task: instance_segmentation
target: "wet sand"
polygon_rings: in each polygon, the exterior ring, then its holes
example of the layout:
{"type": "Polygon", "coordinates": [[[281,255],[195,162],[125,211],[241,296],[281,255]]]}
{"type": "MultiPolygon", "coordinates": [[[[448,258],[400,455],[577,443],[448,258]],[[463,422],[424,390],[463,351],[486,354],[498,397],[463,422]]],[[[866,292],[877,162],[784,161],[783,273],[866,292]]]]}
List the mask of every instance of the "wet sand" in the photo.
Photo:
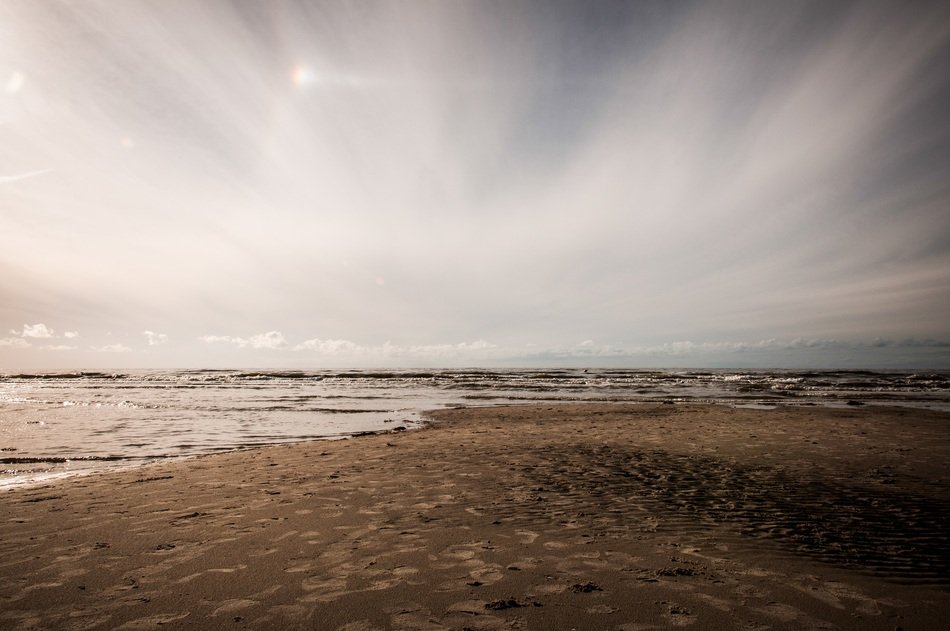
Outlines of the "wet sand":
{"type": "Polygon", "coordinates": [[[892,408],[746,410],[712,406],[570,405],[445,410],[433,414],[434,425],[422,430],[230,453],[0,492],[0,628],[5,629],[600,629],[639,630],[688,626],[695,629],[938,629],[950,618],[950,413],[892,408]]]}

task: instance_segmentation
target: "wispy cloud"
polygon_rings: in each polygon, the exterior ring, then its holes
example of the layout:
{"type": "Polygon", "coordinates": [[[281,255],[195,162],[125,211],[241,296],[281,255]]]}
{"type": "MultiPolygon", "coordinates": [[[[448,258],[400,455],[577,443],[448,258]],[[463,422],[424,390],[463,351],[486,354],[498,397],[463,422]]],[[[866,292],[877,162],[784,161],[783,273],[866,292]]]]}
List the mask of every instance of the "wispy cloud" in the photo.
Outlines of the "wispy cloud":
{"type": "Polygon", "coordinates": [[[45,339],[54,337],[54,330],[41,323],[30,325],[25,323],[21,331],[11,330],[10,333],[25,338],[36,338],[45,339]]]}
{"type": "Polygon", "coordinates": [[[32,178],[52,172],[52,169],[44,169],[13,175],[0,175],[0,184],[10,183],[32,178]]]}
{"type": "Polygon", "coordinates": [[[158,333],[148,330],[144,330],[143,334],[146,338],[147,342],[149,346],[157,346],[166,344],[168,340],[168,335],[163,333],[158,333]]]}
{"type": "Polygon", "coordinates": [[[294,351],[311,351],[319,354],[328,355],[336,355],[349,356],[366,354],[370,351],[368,347],[360,345],[348,340],[336,339],[321,339],[313,338],[305,341],[293,347],[294,351]]]}
{"type": "MultiPolygon", "coordinates": [[[[875,351],[908,352],[907,358],[917,357],[931,361],[942,356],[941,364],[950,363],[950,340],[908,338],[898,339],[845,340],[816,338],[797,338],[789,340],[769,339],[750,341],[727,341],[705,342],[681,341],[645,346],[601,345],[588,341],[572,346],[528,350],[520,349],[528,360],[542,362],[584,360],[595,365],[598,361],[625,361],[629,366],[643,365],[645,359],[655,366],[656,360],[670,362],[674,365],[707,366],[712,358],[721,365],[738,365],[752,358],[770,357],[777,362],[772,367],[784,365],[786,359],[808,357],[823,363],[850,362],[849,355],[856,352],[863,361],[872,358],[875,351]]],[[[518,349],[509,349],[509,354],[518,356],[518,349]]]]}
{"type": "MultiPolygon", "coordinates": [[[[950,7],[947,3],[805,2],[373,3],[374,11],[356,11],[350,3],[329,3],[317,11],[295,2],[272,11],[250,3],[22,2],[5,5],[0,40],[16,65],[0,70],[3,157],[0,268],[4,328],[56,315],[96,344],[117,322],[137,333],[151,326],[174,340],[183,362],[197,365],[229,348],[299,351],[280,359],[446,357],[492,361],[506,349],[551,349],[545,357],[739,353],[712,340],[950,338],[950,188],[950,130],[946,123],[950,7]],[[466,349],[439,341],[485,338],[498,347],[466,349]],[[210,331],[267,331],[259,335],[198,335],[210,331]],[[575,350],[571,342],[587,338],[610,341],[575,350]]],[[[776,345],[750,352],[790,352],[776,345]]]]}
{"type": "Polygon", "coordinates": [[[95,346],[89,347],[94,351],[102,353],[127,353],[133,350],[129,347],[120,343],[116,343],[97,347],[95,346]]]}
{"type": "Polygon", "coordinates": [[[233,344],[237,346],[246,346],[248,342],[243,338],[229,336],[209,335],[205,335],[198,338],[207,344],[225,343],[229,344],[233,344]]]}
{"type": "Polygon", "coordinates": [[[70,351],[78,349],[76,346],[66,345],[44,345],[40,347],[42,350],[57,351],[70,351]]]}
{"type": "Polygon", "coordinates": [[[275,331],[271,331],[246,338],[230,336],[208,335],[202,336],[198,339],[208,344],[222,343],[229,344],[242,348],[248,347],[254,349],[266,349],[277,350],[287,348],[287,342],[282,333],[275,331]]]}
{"type": "Polygon", "coordinates": [[[293,347],[293,351],[309,351],[319,355],[335,357],[374,358],[422,358],[434,360],[464,357],[486,357],[490,353],[499,350],[497,346],[483,340],[453,344],[415,345],[396,345],[388,342],[380,345],[364,345],[347,340],[314,338],[305,341],[293,347]]]}
{"type": "MultiPolygon", "coordinates": [[[[61,339],[74,339],[79,337],[78,331],[65,331],[61,336],[56,334],[55,330],[42,323],[24,324],[21,330],[11,330],[10,333],[20,337],[16,338],[4,338],[11,342],[3,345],[25,348],[30,346],[26,339],[44,340],[61,339]],[[20,340],[20,343],[14,343],[15,340],[20,340]]],[[[37,347],[43,350],[73,350],[75,346],[47,344],[37,347]]]]}
{"type": "Polygon", "coordinates": [[[729,352],[742,352],[756,350],[826,349],[865,348],[890,346],[894,347],[902,346],[913,347],[944,344],[933,340],[906,340],[902,341],[878,339],[870,341],[848,341],[833,339],[811,339],[797,338],[790,340],[769,339],[753,341],[730,341],[708,342],[679,341],[649,346],[634,346],[628,347],[600,346],[584,343],[572,349],[563,349],[562,353],[583,355],[622,354],[635,355],[642,354],[675,355],[694,353],[729,352]]]}
{"type": "Polygon", "coordinates": [[[13,338],[0,338],[0,347],[24,348],[28,348],[32,346],[28,341],[19,337],[13,338]]]}

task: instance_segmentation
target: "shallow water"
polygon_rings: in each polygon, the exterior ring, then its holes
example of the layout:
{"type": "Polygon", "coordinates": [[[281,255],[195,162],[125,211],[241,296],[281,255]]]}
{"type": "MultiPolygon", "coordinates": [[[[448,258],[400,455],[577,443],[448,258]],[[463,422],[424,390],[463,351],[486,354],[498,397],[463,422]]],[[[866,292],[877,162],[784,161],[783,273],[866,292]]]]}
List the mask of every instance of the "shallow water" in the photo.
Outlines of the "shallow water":
{"type": "Polygon", "coordinates": [[[779,405],[903,405],[950,409],[950,373],[847,371],[675,371],[554,369],[546,370],[471,370],[321,371],[137,371],[114,373],[81,372],[40,374],[9,374],[0,376],[0,487],[51,477],[284,442],[345,437],[355,433],[418,426],[423,410],[449,406],[574,401],[708,403],[767,408],[779,405]]]}

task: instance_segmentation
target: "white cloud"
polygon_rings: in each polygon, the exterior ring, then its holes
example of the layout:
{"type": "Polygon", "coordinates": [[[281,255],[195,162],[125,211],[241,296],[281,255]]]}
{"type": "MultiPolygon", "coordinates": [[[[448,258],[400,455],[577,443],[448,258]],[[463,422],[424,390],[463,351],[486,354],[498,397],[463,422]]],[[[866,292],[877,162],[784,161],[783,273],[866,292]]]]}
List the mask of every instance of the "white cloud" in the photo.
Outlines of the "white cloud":
{"type": "Polygon", "coordinates": [[[250,347],[256,349],[282,349],[287,347],[287,342],[283,334],[277,331],[271,331],[246,338],[230,336],[206,335],[199,338],[202,341],[209,344],[220,343],[225,343],[234,345],[240,348],[250,347]]]}
{"type": "Polygon", "coordinates": [[[76,331],[68,331],[64,332],[63,337],[67,339],[71,339],[78,338],[80,334],[76,331]]]}
{"type": "Polygon", "coordinates": [[[51,172],[51,169],[44,169],[25,173],[6,176],[0,176],[0,184],[10,183],[31,178],[51,172]]]}
{"type": "Polygon", "coordinates": [[[11,330],[10,332],[15,335],[25,338],[50,338],[54,337],[54,330],[49,328],[44,323],[39,323],[32,325],[24,324],[22,331],[11,330]]]}
{"type": "Polygon", "coordinates": [[[257,349],[278,349],[287,347],[287,341],[281,333],[276,331],[269,332],[253,336],[249,340],[250,347],[257,349]]]}
{"type": "Polygon", "coordinates": [[[46,345],[39,347],[44,350],[55,351],[67,351],[74,350],[78,347],[69,345],[46,345]]]}
{"type": "Polygon", "coordinates": [[[480,354],[498,349],[496,345],[483,340],[453,344],[413,345],[397,345],[387,342],[381,345],[362,345],[348,340],[332,339],[309,339],[293,347],[294,351],[310,351],[323,355],[344,357],[409,358],[449,358],[480,354]]]}
{"type": "Polygon", "coordinates": [[[572,346],[537,347],[533,345],[510,346],[496,345],[483,340],[453,344],[399,345],[388,342],[376,345],[366,345],[343,339],[325,339],[313,338],[293,346],[292,350],[336,360],[357,360],[367,364],[398,365],[402,362],[415,363],[426,361],[456,365],[461,362],[483,365],[519,363],[545,365],[579,361],[591,365],[681,365],[695,366],[740,364],[751,361],[764,366],[772,366],[767,358],[815,357],[828,359],[825,364],[834,364],[836,358],[882,349],[891,351],[918,350],[941,353],[950,346],[950,341],[911,338],[900,340],[883,339],[859,340],[842,340],[831,338],[810,338],[715,341],[698,342],[686,340],[648,345],[599,344],[590,339],[572,346]]]}
{"type": "Polygon", "coordinates": [[[146,338],[149,346],[156,346],[165,344],[168,340],[168,335],[161,333],[157,333],[147,330],[142,332],[146,338]]]}
{"type": "Polygon", "coordinates": [[[116,343],[99,347],[90,347],[94,350],[98,352],[109,353],[122,353],[129,352],[133,349],[120,343],[116,343]]]}
{"type": "Polygon", "coordinates": [[[18,157],[0,173],[3,201],[0,293],[12,324],[56,313],[59,325],[83,328],[82,345],[106,343],[101,323],[142,322],[172,330],[181,362],[201,366],[212,349],[193,339],[203,331],[234,331],[244,337],[209,335],[203,341],[240,349],[290,349],[363,361],[408,356],[501,358],[502,349],[416,343],[489,337],[520,359],[533,348],[570,357],[672,356],[773,348],[719,340],[804,336],[798,347],[819,349],[819,338],[949,336],[950,275],[947,136],[937,107],[945,84],[948,3],[880,4],[855,10],[850,3],[668,3],[647,13],[630,3],[561,3],[536,11],[515,3],[382,3],[354,29],[337,28],[355,18],[347,4],[333,4],[316,21],[306,7],[286,6],[286,47],[294,56],[261,54],[260,42],[247,36],[244,11],[224,3],[57,3],[58,11],[13,9],[0,26],[5,56],[17,62],[0,71],[6,154],[18,157]],[[74,39],[76,23],[95,23],[103,37],[74,39]],[[290,333],[311,330],[349,339],[306,339],[290,333]],[[214,72],[225,63],[241,68],[240,80],[214,72]],[[289,332],[290,343],[278,334],[251,335],[269,325],[289,332]],[[237,329],[227,314],[240,312],[249,326],[237,329]]]}
{"type": "Polygon", "coordinates": [[[228,336],[207,335],[199,337],[199,339],[207,344],[222,343],[231,343],[240,346],[246,346],[247,342],[246,339],[228,336]]]}
{"type": "Polygon", "coordinates": [[[32,345],[25,340],[21,338],[0,338],[0,347],[24,348],[28,348],[32,345]]]}
{"type": "Polygon", "coordinates": [[[852,351],[882,348],[903,349],[926,348],[942,348],[950,346],[950,342],[928,339],[911,338],[900,340],[876,338],[872,340],[839,340],[831,338],[798,338],[787,340],[770,338],[753,341],[735,341],[695,342],[688,340],[642,346],[603,345],[597,346],[588,340],[573,347],[553,347],[528,355],[534,358],[561,359],[584,358],[622,358],[703,356],[716,354],[721,355],[733,355],[756,352],[811,351],[852,351]]]}
{"type": "Polygon", "coordinates": [[[299,351],[307,350],[326,355],[358,355],[366,352],[366,348],[348,340],[342,340],[330,339],[326,340],[316,339],[309,339],[295,346],[292,350],[299,351]]]}
{"type": "Polygon", "coordinates": [[[435,357],[455,357],[486,352],[497,348],[496,346],[483,340],[478,340],[473,342],[463,342],[456,344],[420,345],[409,346],[399,353],[410,356],[435,357]]]}

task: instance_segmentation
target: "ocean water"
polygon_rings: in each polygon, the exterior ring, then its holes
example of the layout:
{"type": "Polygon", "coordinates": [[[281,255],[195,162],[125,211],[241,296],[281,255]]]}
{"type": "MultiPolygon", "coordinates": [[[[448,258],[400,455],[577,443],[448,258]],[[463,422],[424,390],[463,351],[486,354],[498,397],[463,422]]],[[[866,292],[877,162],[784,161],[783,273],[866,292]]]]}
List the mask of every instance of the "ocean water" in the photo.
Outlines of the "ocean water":
{"type": "Polygon", "coordinates": [[[359,433],[418,427],[424,411],[443,407],[568,401],[702,403],[763,407],[782,405],[901,405],[950,410],[950,373],[946,372],[668,370],[471,370],[319,371],[232,371],[210,370],[0,374],[0,488],[61,476],[265,445],[319,439],[339,439],[359,433]]]}

